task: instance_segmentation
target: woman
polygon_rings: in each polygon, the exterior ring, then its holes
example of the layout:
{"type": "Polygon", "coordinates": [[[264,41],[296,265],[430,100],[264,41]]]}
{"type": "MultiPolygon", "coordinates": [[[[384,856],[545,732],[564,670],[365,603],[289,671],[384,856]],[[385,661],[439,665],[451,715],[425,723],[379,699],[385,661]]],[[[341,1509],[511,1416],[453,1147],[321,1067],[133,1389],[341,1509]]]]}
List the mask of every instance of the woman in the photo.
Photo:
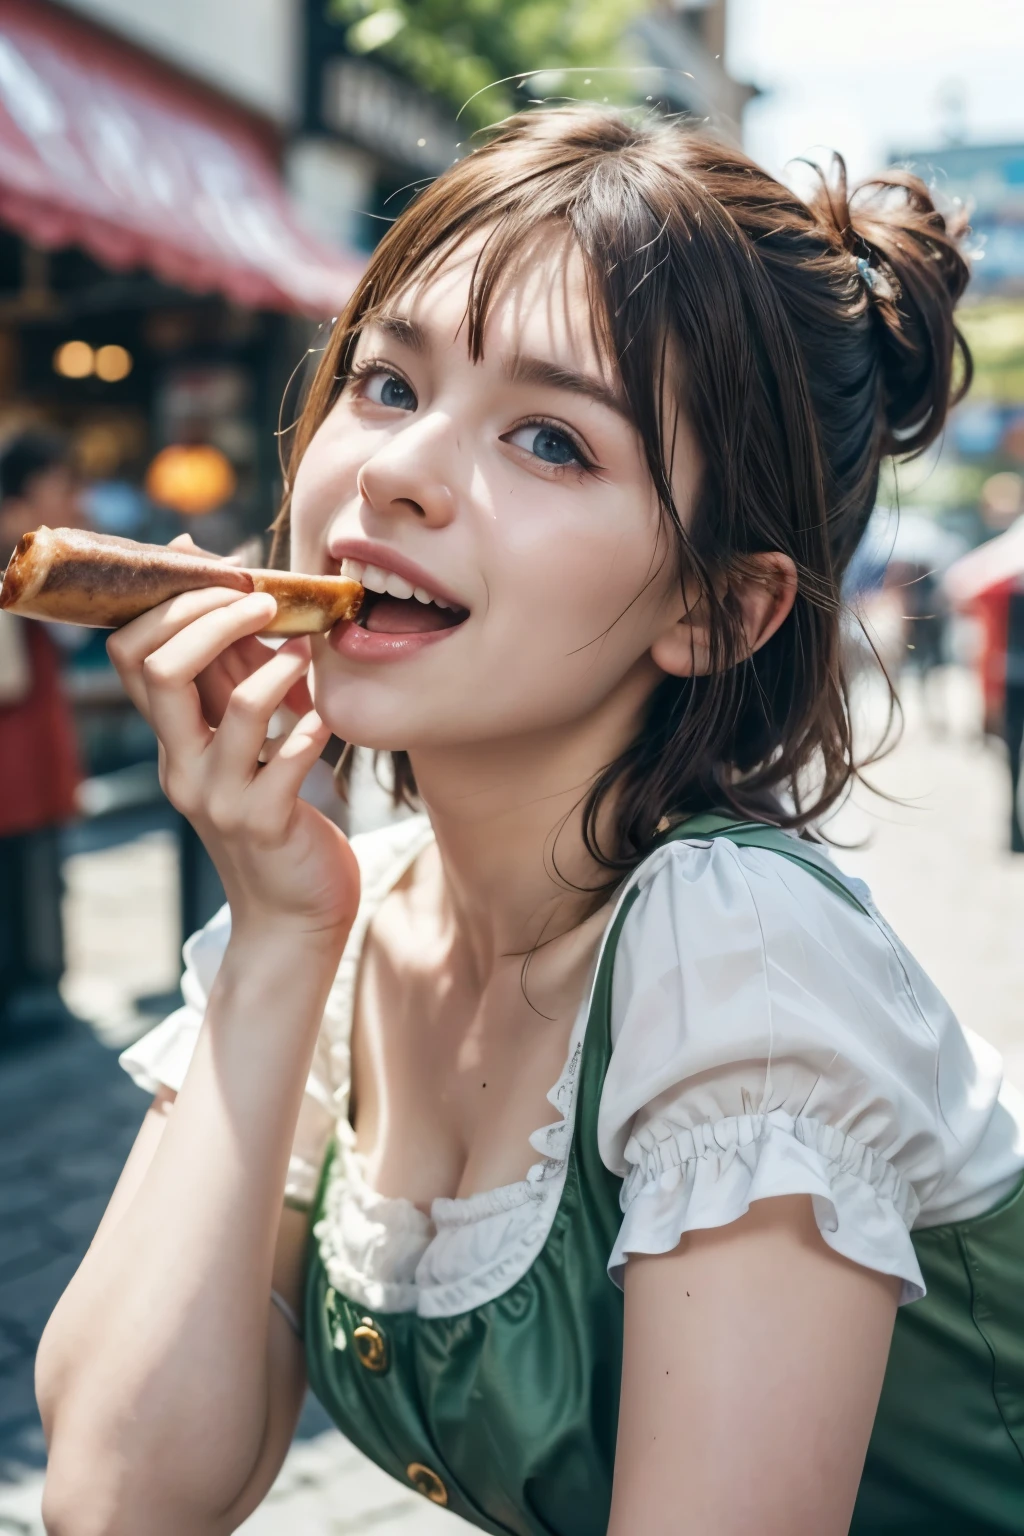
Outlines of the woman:
{"type": "Polygon", "coordinates": [[[955,384],[954,306],[968,276],[954,239],[919,183],[894,173],[848,202],[841,175],[807,206],[741,155],[683,127],[586,109],[517,117],[420,196],[383,241],[327,349],[298,429],[286,535],[296,569],[355,573],[369,590],[362,618],[312,645],[313,710],[268,750],[268,720],[310,665],[303,644],[260,650],[269,599],[195,592],[143,617],[110,641],[121,677],[160,735],[164,785],[211,848],[230,906],[190,945],[185,1008],[125,1057],[157,1096],[93,1246],[53,1317],[39,1353],[39,1393],[51,1449],[46,1518],[57,1532],[230,1532],[257,1506],[282,1463],[308,1377],[341,1429],[396,1477],[488,1532],[563,1536],[705,1534],[1022,1528],[1022,1119],[989,1048],[967,1037],[858,885],[841,878],[815,843],[789,835],[835,804],[854,773],[838,650],[839,580],[873,504],[882,455],[920,450],[939,433],[955,384]],[[331,733],[393,754],[397,788],[428,812],[353,845],[295,796],[331,733]]]}

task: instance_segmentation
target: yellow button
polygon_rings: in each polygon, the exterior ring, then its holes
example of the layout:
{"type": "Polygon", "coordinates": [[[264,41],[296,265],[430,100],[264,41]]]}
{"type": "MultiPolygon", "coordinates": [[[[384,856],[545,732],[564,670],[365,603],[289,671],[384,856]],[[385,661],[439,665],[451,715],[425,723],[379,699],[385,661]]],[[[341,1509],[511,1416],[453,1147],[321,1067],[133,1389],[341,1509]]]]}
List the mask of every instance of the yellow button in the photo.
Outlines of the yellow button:
{"type": "Polygon", "coordinates": [[[353,1332],[353,1343],[359,1359],[365,1368],[376,1373],[384,1373],[388,1367],[388,1355],[386,1338],[377,1324],[369,1317],[362,1317],[353,1332]]]}
{"type": "Polygon", "coordinates": [[[433,1470],[421,1463],[413,1462],[407,1468],[407,1475],[414,1488],[430,1501],[441,1506],[446,1506],[448,1502],[448,1493],[443,1481],[433,1470]]]}

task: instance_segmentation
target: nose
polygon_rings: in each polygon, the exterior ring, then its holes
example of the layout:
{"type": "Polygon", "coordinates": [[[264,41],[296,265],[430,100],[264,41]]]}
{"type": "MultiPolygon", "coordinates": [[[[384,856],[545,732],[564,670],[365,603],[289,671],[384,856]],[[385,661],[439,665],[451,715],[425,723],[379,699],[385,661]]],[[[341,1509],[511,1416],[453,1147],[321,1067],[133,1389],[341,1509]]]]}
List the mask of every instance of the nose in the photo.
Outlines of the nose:
{"type": "Polygon", "coordinates": [[[450,523],[455,514],[455,498],[443,468],[446,456],[450,464],[451,455],[444,426],[438,422],[431,426],[424,421],[407,428],[379,448],[364,464],[358,475],[357,484],[361,498],[376,513],[384,517],[405,516],[430,527],[442,527],[450,523]]]}

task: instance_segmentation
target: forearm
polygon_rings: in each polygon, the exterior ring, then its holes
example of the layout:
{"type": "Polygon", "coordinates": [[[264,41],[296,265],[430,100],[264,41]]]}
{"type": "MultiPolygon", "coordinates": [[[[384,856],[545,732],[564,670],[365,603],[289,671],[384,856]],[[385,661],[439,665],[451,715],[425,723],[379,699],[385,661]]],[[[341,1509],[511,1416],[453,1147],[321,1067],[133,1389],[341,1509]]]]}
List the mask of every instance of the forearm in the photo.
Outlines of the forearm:
{"type": "Polygon", "coordinates": [[[233,1504],[256,1465],[266,1436],[275,1360],[280,1366],[281,1350],[268,1352],[268,1298],[288,1157],[316,1035],[338,958],[337,940],[291,941],[282,933],[254,944],[233,938],[213,992],[190,1069],[143,1178],[95,1243],[50,1321],[39,1352],[38,1381],[55,1478],[65,1466],[90,1467],[98,1495],[127,1508],[167,1499],[190,1529],[233,1504]]]}

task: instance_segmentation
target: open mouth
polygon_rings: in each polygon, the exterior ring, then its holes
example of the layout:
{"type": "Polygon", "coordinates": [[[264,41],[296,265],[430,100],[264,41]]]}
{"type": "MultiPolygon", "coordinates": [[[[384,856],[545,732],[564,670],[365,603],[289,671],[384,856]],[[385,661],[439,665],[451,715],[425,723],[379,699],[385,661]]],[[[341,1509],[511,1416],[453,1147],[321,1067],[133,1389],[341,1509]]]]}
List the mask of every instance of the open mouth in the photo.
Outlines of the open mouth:
{"type": "Polygon", "coordinates": [[[357,622],[359,626],[372,633],[396,635],[426,634],[458,627],[470,615],[467,609],[455,606],[393,572],[386,571],[377,566],[346,558],[341,562],[340,575],[363,584],[365,596],[357,622]]]}

